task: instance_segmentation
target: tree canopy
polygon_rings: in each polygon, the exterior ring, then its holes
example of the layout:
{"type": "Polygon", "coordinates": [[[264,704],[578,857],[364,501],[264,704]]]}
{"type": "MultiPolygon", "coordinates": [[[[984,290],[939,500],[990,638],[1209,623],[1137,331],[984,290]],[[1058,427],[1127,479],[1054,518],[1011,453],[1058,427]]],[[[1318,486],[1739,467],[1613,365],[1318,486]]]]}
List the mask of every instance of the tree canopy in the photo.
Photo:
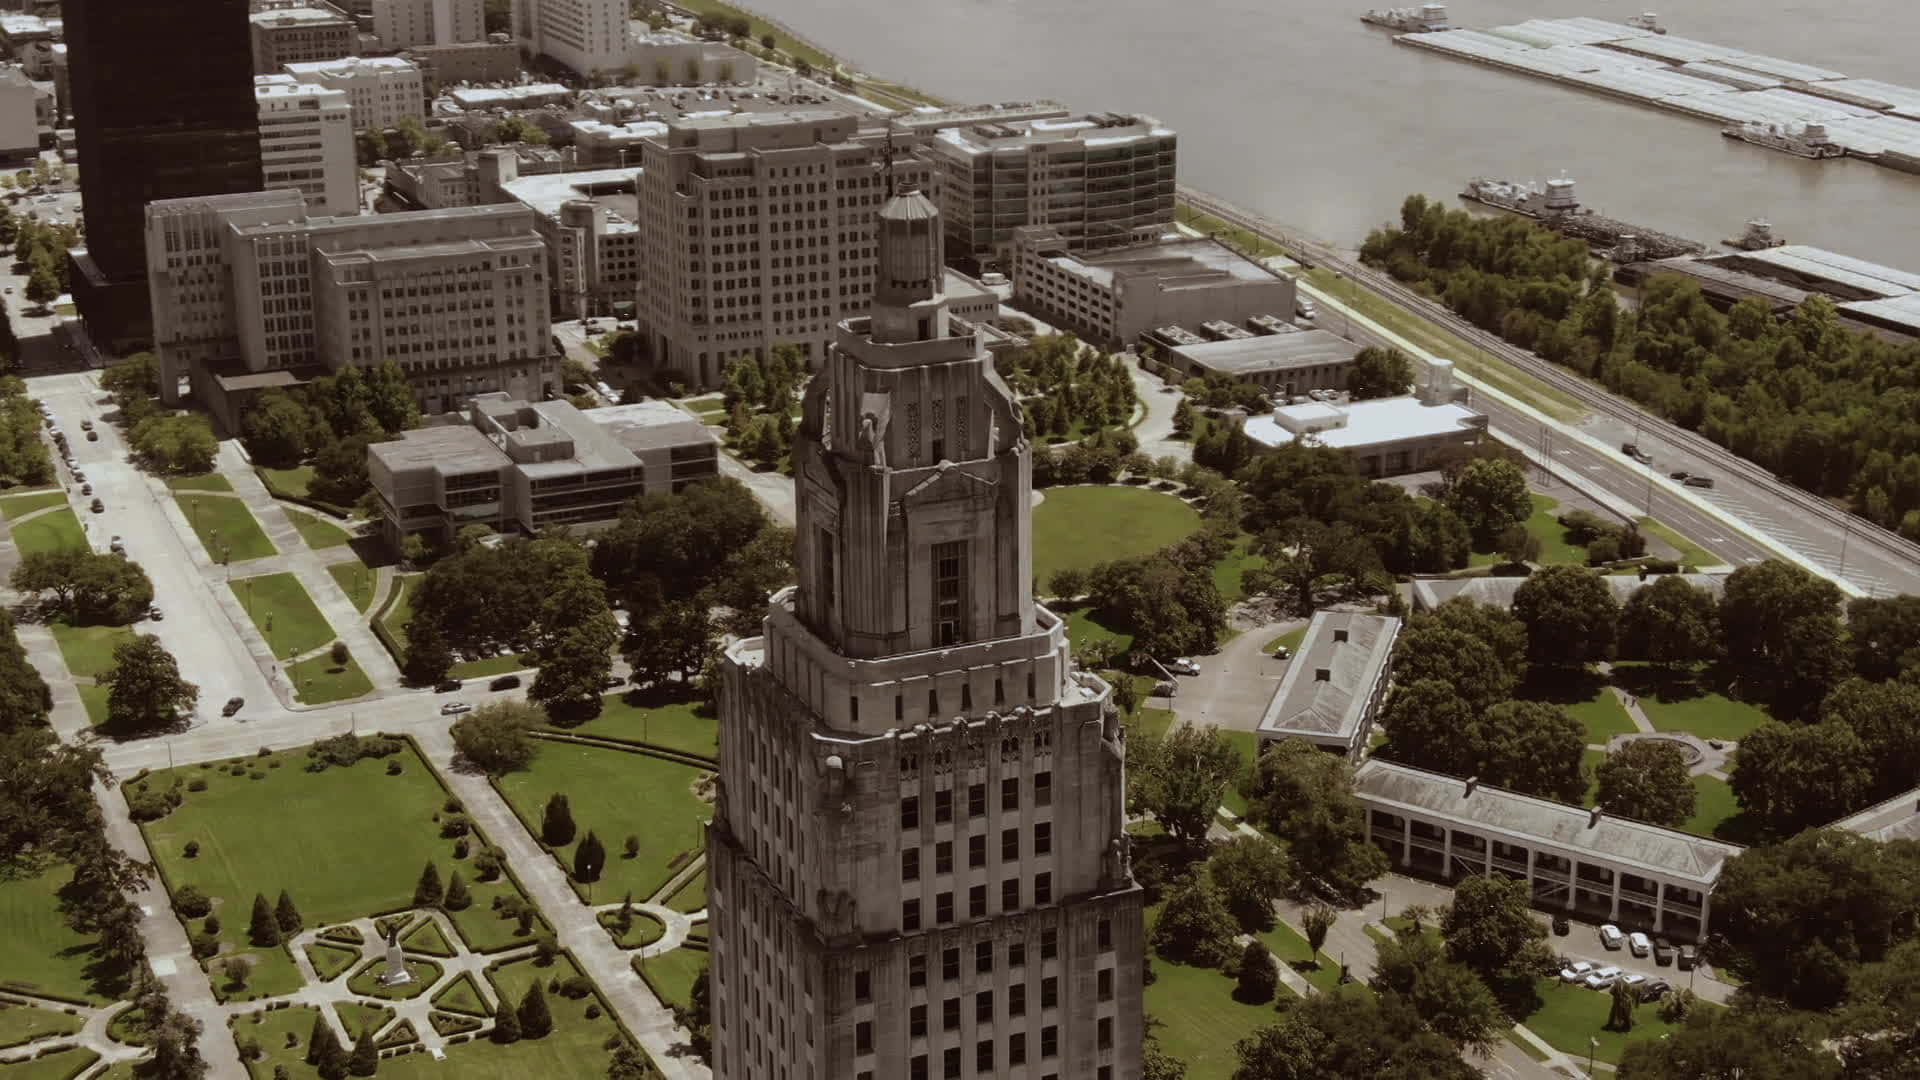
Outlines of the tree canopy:
{"type": "Polygon", "coordinates": [[[1678,828],[1694,815],[1697,794],[1690,777],[1685,756],[1679,747],[1669,741],[1641,739],[1631,741],[1609,755],[1596,769],[1598,805],[1610,813],[1665,826],[1678,828]]]}
{"type": "Polygon", "coordinates": [[[1149,812],[1167,831],[1192,845],[1202,842],[1225,793],[1242,769],[1237,751],[1224,738],[1217,727],[1186,724],[1161,735],[1138,740],[1129,749],[1129,799],[1139,811],[1149,812]]]}
{"type": "Polygon", "coordinates": [[[1235,1047],[1238,1061],[1231,1080],[1324,1080],[1331,1077],[1365,1077],[1371,1080],[1473,1080],[1480,1074],[1460,1057],[1458,1047],[1446,1037],[1426,1028],[1421,1016],[1397,994],[1377,999],[1351,994],[1317,994],[1287,1005],[1274,1023],[1241,1040],[1235,1047]]]}
{"type": "Polygon", "coordinates": [[[1537,569],[1515,591],[1511,613],[1526,627],[1531,662],[1538,664],[1575,666],[1610,656],[1617,636],[1618,607],[1604,577],[1580,567],[1557,565],[1537,569]]]}
{"type": "Polygon", "coordinates": [[[1634,592],[1620,610],[1618,655],[1670,665],[1681,665],[1713,657],[1720,638],[1718,603],[1712,594],[1676,575],[1661,575],[1634,592]]]}
{"type": "Polygon", "coordinates": [[[185,716],[190,717],[199,697],[199,687],[181,677],[177,661],[152,634],[140,634],[116,646],[113,667],[100,680],[109,688],[107,725],[112,729],[128,732],[147,732],[171,727],[185,716]]]}
{"type": "Polygon", "coordinates": [[[1285,849],[1294,881],[1314,881],[1335,895],[1354,896],[1387,870],[1386,855],[1366,837],[1366,811],[1352,793],[1352,767],[1344,758],[1326,753],[1304,740],[1285,739],[1271,745],[1259,755],[1245,788],[1251,819],[1265,826],[1273,835],[1286,837],[1285,849]]]}
{"type": "Polygon", "coordinates": [[[1546,927],[1532,916],[1529,884],[1505,877],[1474,875],[1460,880],[1455,886],[1454,898],[1443,914],[1440,927],[1447,957],[1477,973],[1511,1016],[1525,1016],[1537,1000],[1533,979],[1552,957],[1545,944],[1546,927]]]}

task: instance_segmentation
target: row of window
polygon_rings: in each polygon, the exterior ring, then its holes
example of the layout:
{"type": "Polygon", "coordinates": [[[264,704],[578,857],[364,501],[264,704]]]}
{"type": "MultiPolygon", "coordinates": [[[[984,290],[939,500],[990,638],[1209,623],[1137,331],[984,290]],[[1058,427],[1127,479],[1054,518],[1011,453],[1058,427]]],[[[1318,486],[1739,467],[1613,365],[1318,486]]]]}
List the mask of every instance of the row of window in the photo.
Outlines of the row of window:
{"type": "MultiPolygon", "coordinates": [[[[923,925],[922,904],[920,898],[910,898],[902,902],[901,924],[903,932],[917,932],[923,925]]],[[[987,887],[983,884],[969,887],[967,918],[972,919],[986,918],[988,914],[987,887]]],[[[1051,872],[1040,872],[1033,876],[1032,903],[1043,907],[1053,902],[1051,872]]],[[[936,894],[934,920],[935,925],[955,922],[954,894],[949,890],[936,894]]],[[[1014,877],[1002,880],[1001,910],[1005,912],[1020,909],[1020,878],[1014,877]]]]}
{"type": "MultiPolygon", "coordinates": [[[[922,867],[922,849],[916,845],[901,851],[901,881],[916,881],[920,879],[922,867]]],[[[935,846],[933,874],[940,875],[953,873],[954,846],[951,841],[939,841],[935,846]]],[[[1020,831],[1017,827],[1002,830],[1000,859],[1006,862],[1018,861],[1020,857],[1020,831]]],[[[1038,822],[1033,827],[1032,853],[1036,856],[1051,854],[1051,822],[1038,822]]],[[[987,865],[987,838],[983,835],[969,836],[968,868],[981,868],[987,865]]]]}
{"type": "MultiPolygon", "coordinates": [[[[1020,781],[1018,777],[1008,777],[1001,781],[1000,809],[1004,812],[1017,812],[1020,807],[1020,781]]],[[[904,796],[899,801],[900,824],[903,829],[912,829],[920,827],[920,796],[904,796]]],[[[967,809],[969,818],[984,816],[987,811],[987,785],[975,782],[967,787],[967,809]]],[[[944,823],[953,820],[953,789],[942,789],[934,792],[934,823],[944,823]]],[[[1033,797],[1035,807],[1051,806],[1051,770],[1037,772],[1033,776],[1033,797]]]]}

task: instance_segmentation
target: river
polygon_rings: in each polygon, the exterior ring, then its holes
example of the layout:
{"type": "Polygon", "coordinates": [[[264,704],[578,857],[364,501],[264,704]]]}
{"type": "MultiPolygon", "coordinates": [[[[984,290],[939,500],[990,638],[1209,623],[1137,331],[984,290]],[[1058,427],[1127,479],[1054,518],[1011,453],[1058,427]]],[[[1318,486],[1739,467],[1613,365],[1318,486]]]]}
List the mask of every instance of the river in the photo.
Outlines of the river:
{"type": "MultiPolygon", "coordinates": [[[[1541,180],[1563,172],[1577,180],[1582,201],[1602,213],[1709,243],[1740,232],[1748,216],[1765,216],[1783,238],[1920,271],[1920,178],[1856,160],[1811,162],[1719,137],[1717,125],[1393,44],[1387,32],[1358,22],[1362,9],[1414,0],[1186,0],[1177,4],[1136,0],[744,0],[867,72],[970,103],[1052,97],[1078,109],[1150,112],[1179,131],[1181,180],[1335,244],[1353,247],[1412,191],[1451,198],[1472,175],[1541,180]]],[[[1920,85],[1909,46],[1920,37],[1920,5],[1908,0],[1646,0],[1671,33],[1903,85],[1920,85]]],[[[1620,0],[1476,0],[1448,5],[1454,25],[1488,27],[1535,18],[1587,15],[1621,21],[1643,7],[1620,0]]]]}

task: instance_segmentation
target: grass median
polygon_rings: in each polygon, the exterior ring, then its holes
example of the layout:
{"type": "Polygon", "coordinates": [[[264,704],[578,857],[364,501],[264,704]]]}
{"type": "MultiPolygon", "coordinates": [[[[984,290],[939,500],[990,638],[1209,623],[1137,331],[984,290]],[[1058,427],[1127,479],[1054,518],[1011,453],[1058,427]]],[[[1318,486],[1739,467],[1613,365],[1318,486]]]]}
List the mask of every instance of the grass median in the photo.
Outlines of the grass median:
{"type": "Polygon", "coordinates": [[[85,551],[88,547],[80,521],[71,509],[56,509],[12,527],[12,539],[21,554],[47,553],[65,550],[85,551]]]}
{"type": "Polygon", "coordinates": [[[230,563],[272,556],[278,552],[244,504],[238,497],[210,494],[183,494],[174,496],[209,556],[217,563],[230,563]]]}
{"type": "Polygon", "coordinates": [[[334,640],[334,632],[293,573],[279,573],[239,579],[231,582],[230,587],[268,643],[273,655],[284,660],[326,646],[334,640]]]}

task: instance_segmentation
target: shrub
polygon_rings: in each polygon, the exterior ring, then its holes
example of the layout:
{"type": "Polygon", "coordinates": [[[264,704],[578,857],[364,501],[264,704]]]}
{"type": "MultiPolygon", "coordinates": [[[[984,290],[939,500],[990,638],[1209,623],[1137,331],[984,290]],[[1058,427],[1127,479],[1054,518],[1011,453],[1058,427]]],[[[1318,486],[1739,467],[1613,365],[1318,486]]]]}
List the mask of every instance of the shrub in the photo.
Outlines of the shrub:
{"type": "Polygon", "coordinates": [[[583,976],[577,975],[567,979],[561,983],[558,992],[564,997],[577,1000],[587,997],[592,991],[592,982],[583,976]]]}
{"type": "Polygon", "coordinates": [[[470,831],[471,825],[470,820],[463,814],[455,813],[447,816],[440,822],[440,835],[444,838],[451,838],[464,837],[470,831]]]}
{"type": "MultiPolygon", "coordinates": [[[[472,864],[478,880],[485,882],[496,880],[501,875],[501,856],[491,848],[475,855],[472,864]]],[[[496,896],[496,900],[501,898],[496,896]]]]}
{"type": "Polygon", "coordinates": [[[211,900],[199,887],[192,885],[184,885],[175,892],[174,903],[176,910],[183,916],[190,918],[199,918],[207,916],[211,912],[212,906],[211,900]]]}
{"type": "Polygon", "coordinates": [[[190,841],[183,847],[183,853],[185,857],[191,859],[197,857],[199,850],[199,844],[195,841],[190,841]]]}
{"type": "Polygon", "coordinates": [[[205,919],[203,925],[203,929],[205,933],[212,935],[218,934],[221,928],[221,922],[217,914],[209,914],[205,919]]]}
{"type": "Polygon", "coordinates": [[[388,762],[385,770],[387,775],[402,775],[403,769],[401,762],[397,760],[392,760],[388,762]]]}
{"type": "Polygon", "coordinates": [[[463,836],[455,840],[453,847],[453,855],[455,859],[465,859],[469,855],[470,849],[469,840],[463,836]]]}
{"type": "Polygon", "coordinates": [[[196,777],[187,783],[187,788],[189,792],[199,792],[207,790],[208,784],[207,780],[203,777],[196,777]]]}
{"type": "Polygon", "coordinates": [[[262,746],[257,749],[256,757],[261,758],[265,758],[271,756],[271,749],[265,746],[262,746]]]}
{"type": "Polygon", "coordinates": [[[198,959],[204,959],[217,955],[221,944],[217,935],[203,933],[192,938],[190,943],[193,956],[198,959]]]}
{"type": "Polygon", "coordinates": [[[141,790],[128,796],[128,801],[130,817],[136,822],[151,822],[165,817],[175,807],[173,802],[166,794],[141,790]]]}
{"type": "Polygon", "coordinates": [[[462,802],[456,797],[449,796],[445,801],[443,805],[443,811],[447,813],[462,813],[464,809],[462,802]]]}
{"type": "Polygon", "coordinates": [[[350,650],[344,641],[336,640],[332,643],[330,650],[330,658],[335,665],[343,666],[350,660],[350,650]]]}
{"type": "Polygon", "coordinates": [[[585,1012],[585,1017],[590,1020],[598,1018],[601,1014],[601,1010],[598,1003],[589,1004],[585,1012]]]}

